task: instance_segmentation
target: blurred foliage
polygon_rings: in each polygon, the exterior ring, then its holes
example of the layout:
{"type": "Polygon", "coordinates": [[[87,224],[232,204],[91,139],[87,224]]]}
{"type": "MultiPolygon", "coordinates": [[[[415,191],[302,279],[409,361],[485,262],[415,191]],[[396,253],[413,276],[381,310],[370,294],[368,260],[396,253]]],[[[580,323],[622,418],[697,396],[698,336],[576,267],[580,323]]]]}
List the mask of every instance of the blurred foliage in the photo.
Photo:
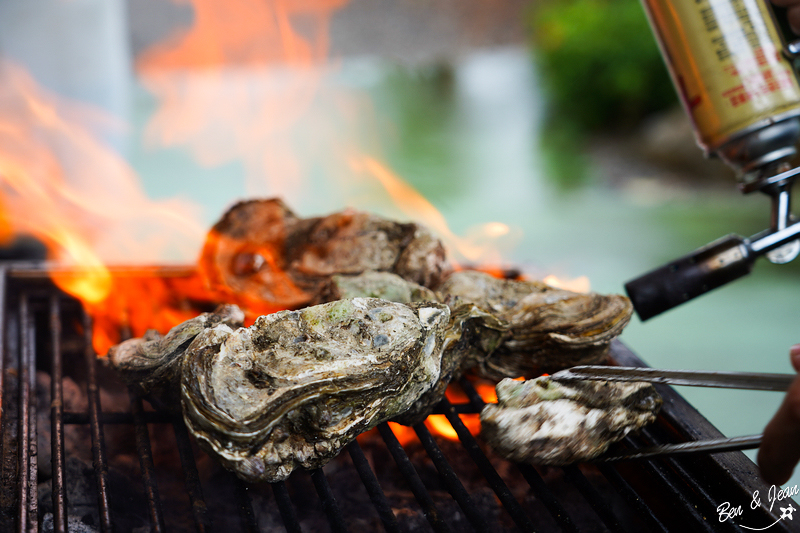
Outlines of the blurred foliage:
{"type": "Polygon", "coordinates": [[[666,108],[676,102],[676,94],[639,0],[553,0],[536,3],[529,12],[528,21],[537,60],[550,103],[550,119],[569,120],[588,131],[611,127],[619,128],[633,126],[649,113],[666,108]]]}
{"type": "Polygon", "coordinates": [[[590,165],[588,156],[580,150],[580,144],[583,140],[584,133],[579,125],[569,120],[558,122],[551,120],[544,127],[540,140],[541,155],[547,172],[545,173],[557,187],[557,191],[566,192],[584,185],[588,178],[590,165]]]}
{"type": "Polygon", "coordinates": [[[430,200],[436,201],[458,193],[453,188],[451,180],[441,178],[431,179],[435,176],[458,174],[453,155],[457,139],[453,134],[456,113],[455,84],[455,72],[453,64],[441,62],[413,68],[390,66],[385,76],[371,97],[383,120],[381,133],[392,141],[381,146],[382,155],[393,170],[430,200]]]}

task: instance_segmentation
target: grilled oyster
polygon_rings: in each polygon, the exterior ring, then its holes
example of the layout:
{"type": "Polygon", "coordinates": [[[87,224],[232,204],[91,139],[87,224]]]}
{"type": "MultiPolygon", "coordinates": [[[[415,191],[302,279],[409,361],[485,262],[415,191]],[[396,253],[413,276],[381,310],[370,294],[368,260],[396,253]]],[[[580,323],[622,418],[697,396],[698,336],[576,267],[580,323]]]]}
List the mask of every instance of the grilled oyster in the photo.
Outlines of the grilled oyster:
{"type": "Polygon", "coordinates": [[[494,341],[496,349],[485,348],[474,363],[483,375],[497,379],[505,377],[530,376],[578,365],[599,363],[607,356],[611,341],[622,332],[632,313],[631,303],[626,297],[619,295],[582,294],[554,288],[542,282],[499,279],[477,271],[461,271],[451,274],[437,290],[443,300],[454,310],[460,305],[472,304],[494,316],[498,322],[506,325],[507,330],[503,337],[494,341]]]}
{"type": "Polygon", "coordinates": [[[322,303],[343,299],[358,297],[367,297],[378,298],[394,302],[405,303],[428,301],[438,301],[438,297],[431,289],[405,279],[391,272],[367,271],[357,275],[334,275],[322,289],[318,297],[322,303]]]}
{"type": "MultiPolygon", "coordinates": [[[[493,316],[472,304],[460,303],[450,311],[450,320],[447,328],[439,380],[407,411],[393,420],[404,425],[413,425],[424,420],[438,402],[444,397],[446,389],[450,382],[481,360],[484,354],[494,350],[508,328],[493,316]]],[[[391,301],[405,303],[425,301],[436,301],[440,296],[429,289],[389,272],[379,272],[369,271],[353,276],[337,275],[332,277],[329,283],[322,292],[321,298],[328,300],[358,297],[377,297],[391,301]]]]}
{"type": "Polygon", "coordinates": [[[144,337],[129,339],[111,348],[108,353],[109,361],[126,383],[141,393],[161,400],[165,406],[176,409],[180,405],[178,384],[180,380],[182,358],[186,349],[199,334],[205,330],[223,324],[231,328],[237,328],[243,325],[244,315],[240,309],[233,305],[221,305],[212,313],[204,313],[174,327],[164,336],[153,330],[149,330],[144,337]]]}
{"type": "Polygon", "coordinates": [[[322,466],[356,436],[382,422],[404,413],[439,380],[445,331],[450,309],[438,303],[402,304],[367,298],[357,298],[259,317],[252,327],[235,330],[223,324],[202,331],[187,349],[183,362],[181,386],[185,421],[200,445],[246,481],[277,481],[285,478],[297,467],[313,468],[322,466]]]}
{"type": "Polygon", "coordinates": [[[662,401],[652,385],[640,382],[622,383],[594,381],[559,382],[546,375],[532,380],[521,382],[505,378],[496,387],[498,403],[486,405],[481,414],[481,435],[492,448],[510,460],[535,464],[562,465],[591,459],[601,454],[613,443],[656,419],[662,401]]]}
{"type": "Polygon", "coordinates": [[[274,309],[296,309],[316,301],[322,288],[334,274],[354,275],[368,270],[393,272],[404,278],[429,287],[438,284],[448,270],[443,244],[424,228],[413,223],[401,224],[367,213],[348,211],[307,219],[299,218],[278,199],[242,201],[229,210],[208,234],[200,259],[200,273],[209,286],[221,292],[228,300],[251,309],[262,310],[266,304],[274,309]]]}

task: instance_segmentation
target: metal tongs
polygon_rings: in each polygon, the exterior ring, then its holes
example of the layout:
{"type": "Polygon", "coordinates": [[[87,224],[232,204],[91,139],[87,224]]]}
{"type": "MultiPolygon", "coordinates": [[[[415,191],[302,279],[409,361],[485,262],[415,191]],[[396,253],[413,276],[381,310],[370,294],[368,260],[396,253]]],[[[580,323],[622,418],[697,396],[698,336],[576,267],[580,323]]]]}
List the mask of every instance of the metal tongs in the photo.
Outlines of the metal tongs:
{"type": "MultiPolygon", "coordinates": [[[[632,367],[603,366],[577,366],[553,374],[552,379],[559,381],[581,380],[626,381],[642,381],[661,384],[773,391],[787,391],[797,375],[791,374],[761,373],[721,371],[672,370],[632,367]]],[[[700,452],[713,453],[727,451],[751,449],[759,447],[762,439],[762,434],[749,436],[703,440],[676,444],[667,444],[602,455],[594,460],[604,462],[651,458],[660,456],[700,452]]]]}

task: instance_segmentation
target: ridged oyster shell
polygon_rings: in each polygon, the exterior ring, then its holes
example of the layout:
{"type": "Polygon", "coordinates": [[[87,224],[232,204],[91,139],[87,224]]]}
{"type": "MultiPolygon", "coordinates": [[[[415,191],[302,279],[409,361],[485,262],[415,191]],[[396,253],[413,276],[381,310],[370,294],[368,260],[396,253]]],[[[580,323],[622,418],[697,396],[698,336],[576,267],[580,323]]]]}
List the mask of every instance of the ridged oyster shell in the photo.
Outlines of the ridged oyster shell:
{"type": "MultiPolygon", "coordinates": [[[[447,304],[451,311],[445,357],[447,368],[452,370],[442,374],[453,378],[470,369],[476,369],[480,374],[493,379],[508,377],[533,376],[578,365],[599,363],[607,356],[611,341],[619,335],[630,320],[632,307],[627,297],[619,295],[582,294],[555,288],[542,282],[500,279],[478,271],[461,271],[451,274],[435,292],[388,272],[368,272],[351,276],[338,275],[332,277],[321,297],[325,299],[362,296],[374,296],[401,302],[437,300],[447,304]]],[[[443,383],[438,398],[442,397],[447,383],[443,383]]]]}
{"type": "Polygon", "coordinates": [[[405,305],[376,299],[358,298],[261,316],[252,327],[235,330],[223,324],[202,331],[187,349],[183,363],[181,387],[185,422],[200,444],[246,481],[273,481],[284,479],[297,467],[310,468],[321,467],[359,434],[408,410],[440,378],[442,350],[450,310],[444,305],[431,303],[405,305]]]}
{"type": "Polygon", "coordinates": [[[200,273],[206,284],[223,295],[226,301],[259,311],[266,306],[271,306],[271,310],[300,308],[319,301],[318,295],[331,276],[338,274],[354,275],[366,271],[392,272],[421,285],[431,287],[439,283],[448,270],[443,244],[425,228],[413,223],[397,223],[373,214],[348,210],[321,217],[299,218],[279,199],[242,201],[230,208],[213,227],[207,236],[199,263],[200,273]]]}
{"type": "Polygon", "coordinates": [[[111,348],[108,354],[110,362],[125,382],[140,393],[160,400],[167,408],[178,409],[180,404],[179,386],[182,360],[187,348],[199,334],[207,329],[223,324],[231,328],[237,328],[243,325],[244,313],[235,305],[221,305],[212,313],[204,313],[176,326],[163,336],[154,330],[149,330],[143,337],[129,339],[111,348]]]}
{"type": "Polygon", "coordinates": [[[504,324],[506,331],[496,347],[489,346],[474,364],[484,376],[499,379],[505,377],[532,376],[582,364],[595,364],[606,358],[612,340],[620,334],[632,316],[632,306],[628,298],[620,295],[582,294],[555,288],[542,282],[499,279],[478,271],[458,271],[449,276],[437,290],[442,300],[450,306],[454,315],[460,305],[473,305],[493,316],[497,324],[504,324]]]}
{"type": "Polygon", "coordinates": [[[498,403],[486,405],[481,414],[481,437],[499,454],[513,461],[549,465],[562,465],[591,459],[600,455],[613,443],[656,419],[662,400],[651,384],[639,382],[619,383],[600,381],[581,381],[559,382],[546,375],[535,379],[522,382],[506,378],[496,385],[498,403]]]}
{"type": "MultiPolygon", "coordinates": [[[[460,376],[463,372],[476,364],[497,347],[501,338],[506,334],[507,327],[490,314],[472,304],[462,303],[450,311],[450,320],[447,326],[439,380],[405,413],[393,420],[404,425],[413,425],[424,420],[437,404],[444,398],[446,389],[450,382],[460,376]]],[[[441,296],[426,288],[392,273],[368,271],[354,276],[337,275],[332,277],[321,297],[333,300],[341,298],[366,297],[377,297],[392,301],[405,303],[440,300],[441,296]]]]}

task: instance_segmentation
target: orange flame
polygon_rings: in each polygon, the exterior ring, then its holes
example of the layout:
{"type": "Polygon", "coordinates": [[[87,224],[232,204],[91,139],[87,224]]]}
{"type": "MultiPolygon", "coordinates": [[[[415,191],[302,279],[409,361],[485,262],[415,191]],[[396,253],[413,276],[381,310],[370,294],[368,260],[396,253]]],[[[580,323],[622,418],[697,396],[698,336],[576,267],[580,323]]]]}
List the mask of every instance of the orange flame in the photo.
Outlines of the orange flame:
{"type": "Polygon", "coordinates": [[[113,121],[98,110],[84,104],[59,97],[40,88],[23,68],[0,58],[0,238],[6,241],[19,233],[34,236],[46,245],[53,265],[52,279],[64,290],[91,305],[100,305],[111,294],[113,279],[105,265],[112,260],[137,258],[133,262],[151,262],[163,257],[166,249],[191,251],[202,239],[203,231],[194,218],[191,207],[181,202],[153,202],[145,198],[131,169],[116,153],[97,138],[96,129],[114,126],[113,121]],[[172,228],[175,240],[162,238],[164,228],[172,228]],[[147,239],[147,228],[161,228],[147,239]],[[72,267],[68,273],[62,266],[72,267]]]}
{"type": "MultiPolygon", "coordinates": [[[[0,244],[19,234],[31,234],[45,243],[54,266],[50,275],[62,289],[80,299],[94,319],[94,349],[102,355],[119,339],[122,327],[138,337],[151,327],[162,332],[229,297],[201,285],[197,276],[162,278],[160,274],[135,278],[105,266],[111,264],[161,264],[195,258],[206,231],[197,221],[196,208],[178,200],[154,202],[146,198],[132,169],[97,137],[96,132],[120,127],[97,109],[60,98],[41,89],[22,69],[0,59],[0,244]]],[[[257,168],[279,178],[269,185],[272,194],[299,178],[299,165],[286,148],[285,132],[314,102],[328,51],[328,26],[331,18],[348,0],[233,0],[223,3],[212,0],[189,0],[194,8],[194,25],[142,54],[136,64],[143,81],[160,102],[147,130],[148,137],[166,145],[187,145],[199,162],[211,165],[234,160],[242,161],[249,176],[257,168]],[[252,75],[252,67],[283,68],[279,83],[252,75]]],[[[515,231],[502,223],[487,223],[460,237],[450,230],[443,215],[416,190],[373,157],[353,157],[352,168],[376,180],[410,217],[433,228],[450,248],[470,262],[499,263],[500,254],[492,246],[499,239],[513,239],[515,231]]],[[[251,310],[276,311],[250,302],[251,310]]]]}
{"type": "Polygon", "coordinates": [[[590,283],[588,277],[582,276],[572,279],[561,279],[554,275],[547,275],[542,281],[550,286],[579,293],[586,293],[590,292],[590,283]]]}
{"type": "Polygon", "coordinates": [[[302,176],[301,157],[295,155],[292,145],[293,127],[308,111],[318,94],[329,46],[329,22],[335,11],[344,6],[348,0],[235,0],[224,2],[213,0],[190,0],[196,14],[193,26],[141,54],[137,61],[137,69],[144,84],[158,99],[159,107],[147,126],[147,139],[162,146],[185,146],[201,165],[213,166],[234,161],[243,164],[247,190],[286,195],[299,188],[302,176]]]}
{"type": "Polygon", "coordinates": [[[499,263],[502,255],[497,248],[501,238],[509,237],[513,246],[518,236],[510,227],[500,222],[490,222],[476,227],[464,238],[452,232],[441,212],[417,190],[379,161],[369,156],[353,157],[350,162],[354,171],[364,173],[376,179],[383,187],[398,207],[408,216],[432,229],[442,240],[448,250],[452,250],[468,261],[474,263],[499,263]]]}

